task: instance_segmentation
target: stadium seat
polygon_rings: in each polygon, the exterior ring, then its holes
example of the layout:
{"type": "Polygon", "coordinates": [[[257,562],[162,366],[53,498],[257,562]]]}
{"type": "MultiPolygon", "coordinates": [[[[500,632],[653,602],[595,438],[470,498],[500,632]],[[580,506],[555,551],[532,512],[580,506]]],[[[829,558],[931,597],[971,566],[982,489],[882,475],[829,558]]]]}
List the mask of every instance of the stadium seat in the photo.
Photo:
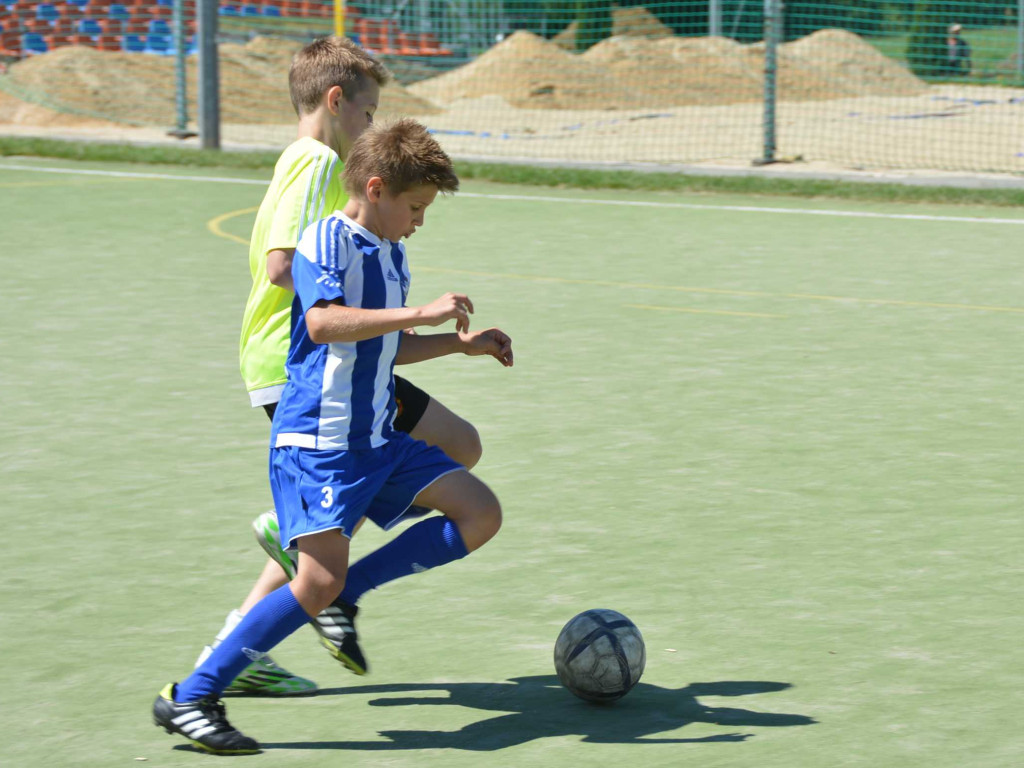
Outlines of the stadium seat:
{"type": "Polygon", "coordinates": [[[100,19],[98,23],[102,31],[100,36],[114,36],[122,34],[124,22],[118,19],[100,19]]]}
{"type": "Polygon", "coordinates": [[[121,38],[117,35],[101,35],[97,43],[97,47],[101,50],[106,51],[120,51],[122,48],[121,38]]]}
{"type": "Polygon", "coordinates": [[[58,19],[54,26],[54,33],[56,34],[67,35],[74,34],[75,26],[75,19],[68,16],[62,15],[60,19],[58,19]]]}
{"type": "Polygon", "coordinates": [[[84,8],[87,4],[89,0],[67,0],[67,4],[76,6],[80,9],[84,8]]]}
{"type": "Polygon", "coordinates": [[[174,51],[172,38],[168,35],[156,34],[149,34],[146,38],[146,52],[163,55],[171,54],[174,51]]]}
{"type": "Polygon", "coordinates": [[[71,44],[69,35],[54,34],[44,37],[49,50],[54,50],[71,44]]]}
{"type": "Polygon", "coordinates": [[[129,33],[124,35],[122,45],[124,52],[135,53],[142,53],[146,51],[146,39],[143,35],[129,33]]]}
{"type": "Polygon", "coordinates": [[[264,17],[281,17],[282,15],[281,9],[275,5],[271,5],[267,4],[262,7],[261,12],[264,17]]]}
{"type": "Polygon", "coordinates": [[[81,17],[83,12],[83,7],[73,3],[67,2],[63,2],[56,6],[60,17],[66,19],[73,19],[81,17]]]}
{"type": "Polygon", "coordinates": [[[172,7],[173,9],[174,0],[156,0],[156,4],[158,5],[172,7]]]}
{"type": "Polygon", "coordinates": [[[48,35],[53,33],[53,24],[48,20],[36,18],[32,18],[27,20],[23,25],[26,32],[42,35],[48,35]]]}
{"type": "Polygon", "coordinates": [[[76,45],[88,47],[96,47],[96,41],[92,36],[78,34],[71,36],[70,40],[72,45],[76,45]]]}
{"type": "Polygon", "coordinates": [[[260,16],[260,10],[258,6],[254,4],[246,4],[241,6],[240,11],[240,15],[244,17],[251,17],[260,16]]]}
{"type": "Polygon", "coordinates": [[[0,34],[0,50],[2,50],[7,54],[13,56],[20,56],[21,52],[21,35],[16,31],[7,31],[0,34]]]}
{"type": "Polygon", "coordinates": [[[306,17],[317,18],[326,18],[333,15],[333,4],[328,0],[308,0],[301,3],[301,15],[306,17]]]}
{"type": "Polygon", "coordinates": [[[97,36],[102,35],[103,31],[99,23],[96,19],[88,18],[83,18],[78,25],[78,33],[80,34],[92,36],[97,36]]]}
{"type": "Polygon", "coordinates": [[[36,18],[52,22],[57,20],[60,15],[55,5],[48,3],[40,3],[36,9],[36,18]]]}
{"type": "Polygon", "coordinates": [[[228,5],[223,5],[218,8],[218,15],[225,16],[240,16],[239,11],[236,6],[228,5]]]}
{"type": "Polygon", "coordinates": [[[112,4],[108,9],[107,14],[109,18],[123,20],[121,21],[126,21],[131,17],[128,8],[122,4],[112,4]]]}
{"type": "Polygon", "coordinates": [[[395,38],[398,54],[404,56],[415,56],[420,54],[420,50],[419,46],[414,44],[414,40],[413,36],[399,29],[395,34],[395,38]]]}
{"type": "Polygon", "coordinates": [[[149,22],[148,29],[148,34],[169,36],[173,33],[167,21],[163,19],[154,19],[149,22]]]}
{"type": "Polygon", "coordinates": [[[22,37],[22,49],[25,55],[28,56],[47,53],[48,49],[47,45],[42,35],[31,33],[25,33],[22,37]]]}

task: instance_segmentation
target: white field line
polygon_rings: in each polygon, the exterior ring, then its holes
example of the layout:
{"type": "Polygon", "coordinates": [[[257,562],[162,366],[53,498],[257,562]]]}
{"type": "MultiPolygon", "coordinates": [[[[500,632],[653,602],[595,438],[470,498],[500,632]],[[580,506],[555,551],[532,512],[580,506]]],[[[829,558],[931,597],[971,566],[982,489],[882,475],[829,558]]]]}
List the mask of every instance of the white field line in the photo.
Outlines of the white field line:
{"type": "MultiPolygon", "coordinates": [[[[904,214],[826,209],[805,209],[753,206],[696,204],[648,201],[600,199],[544,196],[467,193],[459,193],[459,197],[501,201],[613,206],[647,208],[791,215],[799,215],[957,223],[1011,225],[1024,225],[1024,219],[929,215],[923,214],[904,214]]],[[[0,163],[0,169],[47,173],[161,180],[238,184],[267,186],[268,182],[263,180],[228,177],[183,175],[43,167],[0,163]]]]}

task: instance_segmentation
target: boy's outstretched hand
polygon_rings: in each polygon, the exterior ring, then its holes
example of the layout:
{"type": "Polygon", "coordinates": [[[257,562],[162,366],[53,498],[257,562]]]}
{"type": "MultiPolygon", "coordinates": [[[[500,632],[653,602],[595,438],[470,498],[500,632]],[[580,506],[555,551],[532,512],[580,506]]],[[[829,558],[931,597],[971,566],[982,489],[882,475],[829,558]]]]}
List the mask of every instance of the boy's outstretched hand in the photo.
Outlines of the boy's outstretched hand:
{"type": "Polygon", "coordinates": [[[422,306],[420,310],[426,322],[424,324],[434,326],[440,325],[451,319],[456,319],[456,331],[462,333],[469,331],[469,314],[473,313],[473,305],[468,296],[449,292],[429,304],[422,306]]]}
{"type": "Polygon", "coordinates": [[[464,353],[469,356],[490,355],[507,367],[512,367],[514,362],[511,338],[500,329],[493,328],[473,333],[460,332],[459,336],[464,345],[464,353]]]}

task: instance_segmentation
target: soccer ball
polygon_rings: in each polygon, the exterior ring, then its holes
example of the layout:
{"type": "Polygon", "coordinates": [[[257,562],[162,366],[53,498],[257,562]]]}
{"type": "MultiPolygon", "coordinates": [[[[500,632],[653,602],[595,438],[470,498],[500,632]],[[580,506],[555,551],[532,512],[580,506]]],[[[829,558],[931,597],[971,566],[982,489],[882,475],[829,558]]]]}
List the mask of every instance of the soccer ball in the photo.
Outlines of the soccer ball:
{"type": "Polygon", "coordinates": [[[627,617],[615,611],[606,609],[592,609],[579,614],[569,621],[562,629],[555,644],[554,657],[556,671],[560,681],[568,690],[581,699],[596,702],[612,702],[624,696],[639,680],[645,668],[646,655],[644,642],[640,631],[627,617]]]}

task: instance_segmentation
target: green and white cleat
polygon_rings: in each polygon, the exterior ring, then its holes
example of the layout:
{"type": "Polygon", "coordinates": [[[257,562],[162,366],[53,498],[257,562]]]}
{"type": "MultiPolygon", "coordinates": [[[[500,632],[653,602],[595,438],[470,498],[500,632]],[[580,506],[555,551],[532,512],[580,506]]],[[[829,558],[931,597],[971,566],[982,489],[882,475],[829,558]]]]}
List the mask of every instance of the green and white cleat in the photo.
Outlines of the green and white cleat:
{"type": "Polygon", "coordinates": [[[243,694],[261,696],[296,696],[312,694],[319,688],[314,681],[298,676],[281,667],[268,656],[252,663],[225,689],[225,693],[243,694]]]}
{"type": "MultiPolygon", "coordinates": [[[[295,696],[313,693],[318,689],[316,683],[308,679],[295,675],[277,664],[267,655],[248,665],[236,679],[225,689],[225,693],[236,693],[267,696],[295,696]]],[[[235,609],[227,617],[224,626],[211,647],[206,645],[195,663],[197,669],[212,652],[214,647],[227,638],[241,620],[243,616],[235,609]]]]}
{"type": "Polygon", "coordinates": [[[281,545],[279,524],[275,511],[271,510],[261,514],[253,521],[252,525],[257,541],[270,558],[279,564],[285,572],[289,580],[295,579],[297,571],[297,564],[286,550],[281,545]]]}

